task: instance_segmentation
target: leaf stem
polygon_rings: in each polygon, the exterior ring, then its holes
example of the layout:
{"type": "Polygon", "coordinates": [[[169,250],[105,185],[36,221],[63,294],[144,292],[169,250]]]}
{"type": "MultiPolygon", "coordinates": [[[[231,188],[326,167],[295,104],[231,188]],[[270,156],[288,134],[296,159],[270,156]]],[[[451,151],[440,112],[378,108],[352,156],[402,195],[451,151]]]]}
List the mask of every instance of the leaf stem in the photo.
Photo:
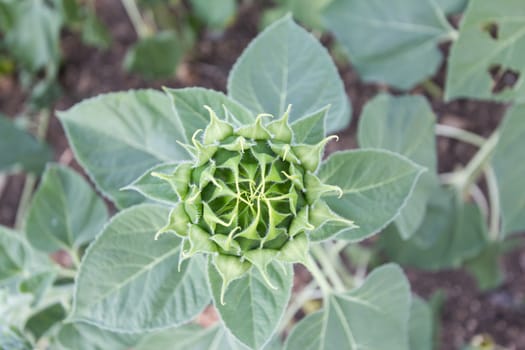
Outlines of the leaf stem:
{"type": "Polygon", "coordinates": [[[296,314],[303,306],[307,302],[312,299],[316,299],[318,290],[317,288],[318,286],[316,281],[312,280],[309,284],[304,287],[292,300],[283,317],[281,321],[280,332],[286,330],[290,323],[293,319],[296,314]]]}
{"type": "Polygon", "coordinates": [[[139,9],[135,1],[136,0],[121,0],[123,6],[139,38],[143,38],[149,36],[152,32],[151,28],[147,24],[142,17],[139,9]]]}
{"type": "Polygon", "coordinates": [[[326,252],[321,245],[312,245],[310,248],[314,256],[320,264],[323,272],[326,274],[334,287],[336,291],[344,291],[346,288],[344,284],[335,269],[330,258],[328,256],[326,252]]]}
{"type": "MultiPolygon", "coordinates": [[[[30,203],[37,178],[36,175],[27,172],[25,180],[16,214],[15,223],[15,229],[20,231],[23,227],[27,211],[30,203]]],[[[44,141],[47,131],[51,114],[49,110],[43,108],[38,116],[37,128],[35,137],[40,141],[44,141]]]]}
{"type": "Polygon", "coordinates": [[[59,276],[67,278],[75,278],[77,274],[77,271],[75,270],[70,269],[61,267],[58,267],[58,272],[59,276]]]}
{"type": "Polygon", "coordinates": [[[495,131],[487,140],[462,171],[458,172],[455,177],[454,183],[463,194],[467,191],[469,186],[477,181],[477,180],[490,159],[499,139],[499,132],[495,131]]]}
{"type": "Polygon", "coordinates": [[[441,87],[433,81],[431,79],[427,79],[420,84],[427,93],[433,98],[437,100],[442,100],[443,98],[443,91],[441,87]]]}
{"type": "Polygon", "coordinates": [[[467,143],[471,144],[478,147],[482,147],[487,140],[484,138],[474,133],[455,127],[449,125],[441,124],[436,124],[435,128],[435,132],[437,136],[441,136],[451,138],[467,143]]]}
{"type": "Polygon", "coordinates": [[[332,290],[332,288],[325,277],[321,269],[319,269],[315,260],[310,254],[308,257],[307,266],[306,266],[310,272],[312,276],[321,289],[324,298],[331,294],[332,290]]]}
{"type": "Polygon", "coordinates": [[[493,241],[497,241],[500,237],[500,220],[501,210],[500,203],[499,190],[496,177],[494,170],[491,166],[487,166],[489,167],[485,167],[484,172],[487,185],[490,205],[489,232],[489,239],[493,241]]]}

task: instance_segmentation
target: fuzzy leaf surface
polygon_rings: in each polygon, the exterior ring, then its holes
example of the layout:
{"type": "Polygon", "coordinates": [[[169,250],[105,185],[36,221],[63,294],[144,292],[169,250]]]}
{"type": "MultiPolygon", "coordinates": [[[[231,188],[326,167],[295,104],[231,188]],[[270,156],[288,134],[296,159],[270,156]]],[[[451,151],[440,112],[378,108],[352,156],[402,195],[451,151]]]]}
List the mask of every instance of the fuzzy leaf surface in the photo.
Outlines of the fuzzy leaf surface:
{"type": "Polygon", "coordinates": [[[279,323],[290,298],[291,288],[293,284],[293,271],[290,265],[286,265],[286,271],[275,263],[268,265],[268,273],[277,290],[271,290],[258,270],[253,268],[244,276],[228,285],[225,295],[223,306],[220,301],[222,279],[213,264],[209,264],[208,271],[209,280],[215,305],[226,328],[240,341],[252,349],[261,349],[269,342],[279,323]]]}
{"type": "Polygon", "coordinates": [[[288,15],[283,18],[271,25],[252,41],[237,61],[230,73],[228,81],[228,95],[255,113],[269,113],[277,117],[282,116],[290,103],[292,107],[290,118],[291,122],[318,111],[331,104],[327,117],[327,131],[331,132],[342,129],[350,123],[350,108],[343,84],[335,66],[329,54],[316,39],[292,20],[288,15]]]}
{"type": "Polygon", "coordinates": [[[324,309],[308,316],[297,324],[287,340],[285,350],[312,350],[339,349],[344,343],[345,349],[354,350],[364,349],[385,350],[408,350],[408,324],[410,313],[411,296],[409,284],[401,269],[397,265],[389,264],[378,268],[372,272],[361,286],[349,292],[331,295],[324,309]]]}
{"type": "Polygon", "coordinates": [[[115,350],[126,350],[131,348],[141,339],[142,335],[116,333],[110,332],[85,323],[69,323],[63,325],[59,331],[56,337],[53,349],[62,350],[104,350],[108,349],[115,350]]]}
{"type": "Polygon", "coordinates": [[[493,156],[492,161],[498,185],[501,205],[502,221],[502,230],[504,235],[521,232],[525,230],[525,194],[523,183],[525,175],[525,163],[523,160],[523,151],[525,148],[525,105],[516,105],[508,111],[502,123],[500,131],[500,137],[493,156]]]}
{"type": "Polygon", "coordinates": [[[455,31],[446,18],[445,13],[436,0],[400,0],[393,2],[386,2],[382,0],[335,0],[327,8],[324,13],[325,24],[333,32],[348,54],[353,66],[357,69],[363,80],[371,82],[383,82],[401,89],[410,89],[419,82],[434,74],[442,62],[442,55],[437,47],[439,43],[451,39],[455,31]]]}
{"type": "Polygon", "coordinates": [[[177,325],[188,321],[199,313],[211,300],[206,284],[205,263],[202,257],[197,256],[182,264],[180,272],[178,268],[181,240],[174,235],[162,235],[158,240],[154,240],[154,235],[165,223],[169,210],[165,207],[147,204],[133,207],[121,212],[114,217],[90,247],[83,260],[76,282],[75,299],[71,319],[89,323],[111,331],[136,332],[148,331],[177,325]]]}
{"type": "Polygon", "coordinates": [[[87,182],[79,174],[68,168],[58,165],[51,165],[46,168],[38,189],[35,194],[29,210],[26,225],[26,232],[27,238],[31,245],[37,249],[50,253],[62,249],[69,250],[78,248],[82,245],[90,242],[102,228],[108,218],[108,213],[104,203],[91,188],[87,182]]]}
{"type": "Polygon", "coordinates": [[[428,171],[420,177],[415,188],[399,216],[395,219],[395,223],[402,237],[406,239],[413,235],[421,223],[425,214],[426,203],[430,194],[436,185],[436,148],[434,132],[435,124],[435,116],[431,108],[424,98],[420,96],[404,96],[398,97],[382,94],[369,101],[362,112],[358,132],[358,140],[361,147],[366,148],[377,148],[389,150],[403,155],[419,165],[426,167],[428,171]]]}
{"type": "Polygon", "coordinates": [[[322,182],[338,186],[342,189],[343,193],[340,199],[335,191],[333,195],[327,195],[324,199],[335,213],[349,220],[354,221],[358,228],[348,229],[338,226],[325,225],[312,233],[311,238],[315,240],[318,235],[322,240],[338,234],[338,238],[353,241],[360,241],[378,232],[398,216],[410,196],[417,181],[424,169],[403,156],[385,150],[364,149],[353,151],[345,151],[332,154],[321,167],[318,175],[322,182]],[[332,232],[322,232],[328,230],[332,232]]]}
{"type": "Polygon", "coordinates": [[[166,181],[152,175],[152,173],[171,174],[180,163],[169,163],[155,166],[153,168],[149,169],[131,184],[125,187],[124,189],[137,191],[149,199],[168,204],[177,203],[179,199],[170,184],[166,181]]]}
{"type": "Polygon", "coordinates": [[[137,90],[127,92],[111,93],[85,100],[66,111],[58,113],[76,157],[79,162],[102,192],[110,198],[120,209],[143,201],[143,197],[137,193],[119,190],[128,185],[156,164],[185,160],[189,159],[189,155],[175,140],[185,141],[180,118],[173,113],[169,99],[162,92],[151,90],[137,90]]]}
{"type": "Polygon", "coordinates": [[[325,137],[325,127],[326,117],[328,113],[328,109],[325,109],[302,118],[294,122],[291,126],[295,137],[294,141],[297,143],[316,144],[322,141],[325,137]]]}
{"type": "Polygon", "coordinates": [[[446,80],[445,99],[449,100],[462,97],[503,101],[525,101],[525,84],[523,84],[525,76],[525,62],[523,58],[525,51],[525,8],[521,0],[509,0],[502,2],[496,2],[489,0],[470,1],[461,23],[458,40],[454,42],[451,50],[446,80]]]}

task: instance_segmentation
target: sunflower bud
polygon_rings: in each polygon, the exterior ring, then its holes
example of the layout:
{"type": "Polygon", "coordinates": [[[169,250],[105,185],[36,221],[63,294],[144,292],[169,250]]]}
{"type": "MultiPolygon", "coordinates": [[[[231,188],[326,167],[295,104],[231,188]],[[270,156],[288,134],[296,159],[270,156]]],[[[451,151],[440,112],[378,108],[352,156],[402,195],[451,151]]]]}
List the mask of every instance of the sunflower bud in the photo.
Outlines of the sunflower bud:
{"type": "Polygon", "coordinates": [[[192,153],[194,161],[181,164],[170,174],[151,174],[168,182],[181,200],[171,212],[168,224],[158,234],[170,231],[181,237],[184,241],[181,259],[186,259],[197,253],[211,254],[214,264],[223,280],[221,298],[231,281],[241,277],[253,266],[259,270],[270,288],[274,288],[267,272],[267,265],[273,261],[288,263],[305,262],[308,251],[308,233],[328,220],[343,221],[320,199],[325,194],[342,193],[340,188],[324,184],[315,174],[321,160],[325,145],[331,138],[326,139],[316,145],[293,144],[293,132],[288,122],[289,108],[280,119],[272,121],[270,115],[260,114],[253,123],[236,129],[229,122],[220,119],[212,109],[206,106],[210,116],[210,122],[205,130],[196,131],[192,139],[192,145],[184,145],[192,153]]]}

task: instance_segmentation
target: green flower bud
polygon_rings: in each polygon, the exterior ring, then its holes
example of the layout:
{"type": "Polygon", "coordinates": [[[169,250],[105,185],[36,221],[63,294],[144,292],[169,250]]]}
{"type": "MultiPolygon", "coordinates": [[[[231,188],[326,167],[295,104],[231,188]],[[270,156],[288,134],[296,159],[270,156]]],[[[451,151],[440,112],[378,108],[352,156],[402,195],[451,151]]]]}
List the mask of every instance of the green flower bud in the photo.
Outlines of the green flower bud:
{"type": "Polygon", "coordinates": [[[274,288],[267,271],[268,265],[274,261],[285,263],[304,263],[308,260],[308,233],[328,221],[338,221],[352,223],[335,215],[321,199],[324,194],[343,193],[339,187],[324,184],[315,174],[321,161],[324,148],[330,137],[315,145],[293,144],[293,133],[288,121],[290,107],[281,118],[264,123],[271,115],[260,114],[253,123],[236,129],[227,120],[235,118],[225,110],[226,118],[221,120],[212,109],[206,106],[210,116],[210,122],[206,129],[197,131],[192,138],[192,145],[183,145],[194,157],[193,162],[180,164],[172,174],[151,174],[168,182],[179,197],[180,203],[172,210],[167,224],[158,234],[170,231],[184,239],[181,260],[198,253],[210,254],[213,262],[223,281],[221,299],[230,282],[241,277],[252,267],[258,269],[269,287],[274,288]]]}

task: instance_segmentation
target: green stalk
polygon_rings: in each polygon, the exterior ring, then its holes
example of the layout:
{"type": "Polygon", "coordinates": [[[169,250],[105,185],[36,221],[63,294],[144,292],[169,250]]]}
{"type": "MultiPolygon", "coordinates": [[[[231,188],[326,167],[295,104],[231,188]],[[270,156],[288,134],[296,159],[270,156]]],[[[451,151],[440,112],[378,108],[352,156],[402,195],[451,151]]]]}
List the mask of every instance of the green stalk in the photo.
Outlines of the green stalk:
{"type": "Polygon", "coordinates": [[[320,264],[323,271],[328,277],[334,287],[336,291],[344,291],[346,288],[344,284],[334,268],[330,259],[321,245],[312,245],[311,248],[312,253],[320,264]]]}
{"type": "Polygon", "coordinates": [[[310,255],[308,258],[307,264],[306,266],[310,272],[312,276],[321,289],[323,293],[323,297],[325,298],[332,293],[332,288],[325,277],[323,273],[319,268],[316,263],[314,258],[310,255]]]}
{"type": "MultiPolygon", "coordinates": [[[[32,196],[34,188],[36,183],[37,177],[33,174],[27,173],[17,211],[15,221],[15,229],[20,230],[22,229],[32,196]]],[[[43,141],[47,132],[48,127],[51,114],[49,110],[43,109],[38,116],[37,129],[36,133],[36,137],[39,141],[43,141]]]]}
{"type": "Polygon", "coordinates": [[[489,200],[491,209],[490,211],[489,226],[489,240],[496,241],[501,238],[500,235],[500,222],[501,210],[499,196],[499,190],[495,173],[493,167],[486,167],[484,170],[485,178],[487,183],[489,200]]]}
{"type": "Polygon", "coordinates": [[[293,319],[295,315],[303,306],[307,302],[311,300],[316,299],[315,296],[318,286],[315,280],[313,280],[307,285],[293,298],[291,303],[287,309],[281,321],[280,332],[286,330],[288,326],[293,319]]]}
{"type": "Polygon", "coordinates": [[[139,9],[135,1],[136,0],[121,0],[123,6],[139,38],[144,38],[148,36],[154,32],[147,24],[142,17],[139,9]]]}
{"type": "Polygon", "coordinates": [[[455,127],[449,125],[441,124],[436,124],[435,128],[435,132],[437,136],[441,136],[456,139],[460,141],[474,145],[478,147],[482,147],[487,140],[484,138],[474,133],[455,127]]]}
{"type": "Polygon", "coordinates": [[[443,98],[443,92],[442,88],[430,79],[427,79],[420,84],[427,93],[433,98],[437,100],[442,100],[443,98]]]}
{"type": "Polygon", "coordinates": [[[483,145],[470,161],[467,165],[464,170],[460,171],[456,176],[454,183],[463,194],[467,191],[469,186],[477,181],[484,168],[485,168],[491,157],[498,142],[499,138],[499,134],[496,130],[490,137],[483,145]]]}

